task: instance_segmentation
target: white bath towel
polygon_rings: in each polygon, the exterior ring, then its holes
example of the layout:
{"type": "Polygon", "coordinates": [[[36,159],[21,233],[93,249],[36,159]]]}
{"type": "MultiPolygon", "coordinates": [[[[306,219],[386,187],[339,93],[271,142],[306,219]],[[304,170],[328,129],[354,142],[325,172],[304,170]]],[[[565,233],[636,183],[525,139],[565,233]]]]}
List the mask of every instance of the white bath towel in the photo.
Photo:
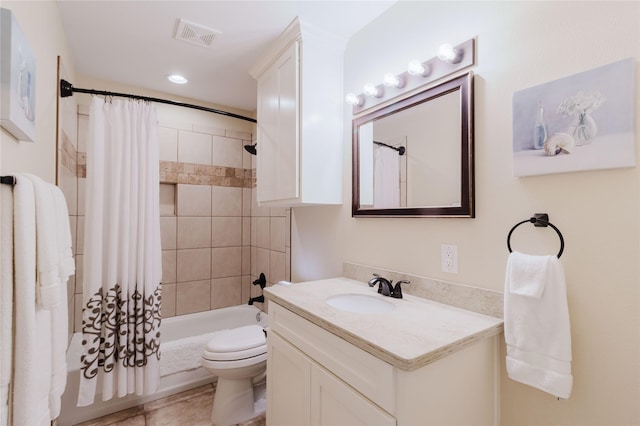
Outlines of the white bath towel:
{"type": "Polygon", "coordinates": [[[60,189],[54,185],[46,182],[37,176],[26,173],[22,175],[30,179],[34,187],[36,212],[37,270],[36,299],[40,307],[51,310],[50,334],[51,344],[51,386],[49,394],[49,407],[52,418],[56,418],[60,414],[61,397],[65,390],[67,373],[66,362],[66,350],[68,339],[68,323],[67,284],[69,276],[74,273],[75,268],[72,255],[71,240],[68,211],[64,197],[60,189]]]}
{"type": "Polygon", "coordinates": [[[201,367],[201,361],[204,349],[214,333],[209,333],[205,334],[165,342],[162,343],[162,351],[160,365],[160,374],[162,377],[179,372],[191,370],[201,367]]]}
{"type": "Polygon", "coordinates": [[[8,408],[9,394],[9,386],[11,381],[12,361],[13,316],[14,312],[13,301],[13,197],[12,188],[7,185],[0,185],[0,307],[0,425],[8,425],[10,416],[8,408]]]}
{"type": "Polygon", "coordinates": [[[547,260],[514,252],[508,257],[504,296],[504,325],[507,348],[506,366],[509,378],[537,388],[558,397],[566,399],[570,396],[573,380],[571,372],[571,340],[569,314],[566,293],[565,277],[562,265],[556,256],[544,256],[547,260]],[[536,274],[531,269],[533,264],[545,269],[536,274]],[[528,283],[513,282],[521,277],[528,283]],[[543,288],[540,296],[536,297],[540,287],[543,288]],[[527,270],[531,273],[521,273],[527,270]]]}
{"type": "Polygon", "coordinates": [[[67,372],[66,353],[68,338],[68,310],[67,287],[68,279],[75,271],[75,265],[72,253],[72,247],[68,208],[62,191],[55,185],[47,184],[52,193],[54,209],[51,213],[54,217],[54,230],[56,246],[56,261],[60,281],[59,292],[60,302],[51,313],[51,332],[52,368],[51,387],[49,397],[49,407],[52,418],[58,418],[61,408],[61,398],[65,390],[67,379],[67,372]]]}
{"type": "Polygon", "coordinates": [[[60,277],[63,286],[68,281],[69,277],[75,273],[75,263],[72,248],[72,241],[68,209],[65,197],[61,189],[55,185],[51,185],[55,207],[56,217],[56,223],[55,227],[57,234],[58,250],[58,261],[60,277]]]}
{"type": "Polygon", "coordinates": [[[37,278],[36,297],[40,306],[46,309],[54,309],[60,302],[60,289],[61,283],[58,262],[55,222],[56,214],[52,191],[50,185],[35,175],[25,173],[21,175],[31,180],[35,191],[37,258],[37,278]]]}
{"type": "Polygon", "coordinates": [[[14,258],[15,268],[14,299],[15,318],[14,353],[13,408],[13,424],[17,426],[22,425],[34,426],[49,425],[51,418],[49,408],[49,393],[51,381],[51,341],[50,337],[51,323],[51,312],[36,305],[36,211],[34,190],[31,180],[18,174],[14,188],[14,258]]]}

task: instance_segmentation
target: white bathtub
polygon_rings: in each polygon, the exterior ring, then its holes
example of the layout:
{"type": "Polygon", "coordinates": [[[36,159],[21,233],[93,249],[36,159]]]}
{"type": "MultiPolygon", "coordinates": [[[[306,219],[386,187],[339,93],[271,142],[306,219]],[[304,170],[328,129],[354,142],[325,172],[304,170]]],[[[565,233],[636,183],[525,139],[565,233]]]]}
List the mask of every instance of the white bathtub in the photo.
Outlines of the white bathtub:
{"type": "MultiPolygon", "coordinates": [[[[212,382],[216,379],[202,367],[195,369],[175,373],[161,378],[159,391],[152,395],[141,397],[130,395],[124,398],[114,398],[108,401],[100,401],[101,397],[97,394],[95,403],[86,407],[76,407],[80,375],[81,333],[74,333],[67,352],[67,360],[68,372],[66,390],[62,398],[62,408],[58,423],[59,426],[68,426],[158,399],[212,382]]],[[[161,344],[171,341],[209,333],[225,329],[258,323],[263,326],[267,326],[268,316],[254,306],[246,305],[235,306],[163,319],[161,326],[161,344]]]]}

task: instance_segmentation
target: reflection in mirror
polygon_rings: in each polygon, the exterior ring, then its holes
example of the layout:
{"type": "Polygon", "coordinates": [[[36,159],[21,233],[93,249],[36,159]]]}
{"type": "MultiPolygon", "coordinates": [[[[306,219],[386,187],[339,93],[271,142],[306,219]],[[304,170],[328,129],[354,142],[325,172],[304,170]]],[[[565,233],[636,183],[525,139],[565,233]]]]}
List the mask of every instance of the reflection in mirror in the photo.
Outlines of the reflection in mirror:
{"type": "Polygon", "coordinates": [[[472,73],[462,76],[425,90],[388,106],[355,119],[353,125],[354,172],[353,177],[353,216],[449,216],[474,217],[473,186],[472,125],[472,73]]]}

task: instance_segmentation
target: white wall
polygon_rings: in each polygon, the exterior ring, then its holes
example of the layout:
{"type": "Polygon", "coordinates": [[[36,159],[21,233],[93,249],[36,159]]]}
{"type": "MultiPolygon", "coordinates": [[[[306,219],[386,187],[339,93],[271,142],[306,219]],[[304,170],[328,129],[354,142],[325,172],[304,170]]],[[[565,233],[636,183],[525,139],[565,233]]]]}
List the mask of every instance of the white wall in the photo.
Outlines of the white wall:
{"type": "MultiPolygon", "coordinates": [[[[345,151],[344,206],[294,209],[292,223],[292,279],[298,281],[340,275],[342,260],[502,291],[507,256],[506,235],[513,225],[537,212],[546,212],[565,237],[566,247],[562,260],[567,278],[572,331],[574,388],[570,400],[559,402],[552,396],[508,379],[502,366],[501,395],[502,424],[640,424],[640,284],[639,171],[635,168],[515,178],[512,169],[512,93],[516,91],[630,57],[640,59],[640,3],[634,2],[400,2],[349,40],[345,56],[344,91],[359,92],[366,81],[380,81],[385,72],[401,72],[410,58],[425,60],[434,56],[441,42],[456,44],[476,36],[478,64],[475,68],[476,219],[410,218],[351,218],[350,114],[345,113],[344,130],[345,151]],[[440,246],[443,242],[459,245],[459,274],[440,272],[440,246]]],[[[554,233],[532,228],[519,230],[512,240],[513,247],[532,254],[546,254],[557,251],[559,243],[554,233]]],[[[636,129],[640,108],[636,99],[636,129]]]]}
{"type": "Polygon", "coordinates": [[[2,1],[1,6],[13,12],[36,57],[36,143],[18,141],[3,129],[0,132],[0,173],[4,175],[16,172],[28,172],[39,176],[51,183],[55,182],[57,71],[57,58],[59,54],[70,75],[74,75],[73,62],[69,52],[56,3],[51,1],[36,1],[32,2],[16,1],[2,1]]]}
{"type": "MultiPolygon", "coordinates": [[[[43,2],[3,1],[0,6],[12,11],[36,58],[36,138],[35,143],[19,141],[3,129],[0,130],[0,175],[6,175],[18,172],[28,172],[37,175],[51,183],[55,183],[56,149],[56,134],[57,64],[58,56],[60,56],[69,74],[74,75],[73,62],[68,49],[56,3],[51,1],[43,2]]],[[[3,396],[0,408],[0,423],[6,422],[7,411],[5,395],[8,388],[3,381],[0,392],[3,396]]]]}

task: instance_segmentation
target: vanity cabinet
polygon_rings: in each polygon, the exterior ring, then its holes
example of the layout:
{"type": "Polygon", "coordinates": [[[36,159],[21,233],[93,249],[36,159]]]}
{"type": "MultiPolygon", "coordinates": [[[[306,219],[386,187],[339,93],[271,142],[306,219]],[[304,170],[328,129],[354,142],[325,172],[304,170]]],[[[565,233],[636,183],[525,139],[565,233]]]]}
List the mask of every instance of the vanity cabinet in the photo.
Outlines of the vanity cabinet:
{"type": "Polygon", "coordinates": [[[395,419],[389,414],[385,412],[337,377],[275,333],[269,336],[269,355],[268,366],[271,383],[268,391],[269,411],[267,416],[269,425],[354,425],[359,424],[383,426],[392,426],[396,424],[395,419]]]}
{"type": "Polygon", "coordinates": [[[343,144],[342,125],[342,59],[345,42],[335,36],[310,27],[296,18],[268,49],[249,73],[257,80],[257,141],[256,178],[257,201],[260,205],[289,207],[305,205],[342,203],[343,144]]]}
{"type": "MultiPolygon", "coordinates": [[[[327,425],[440,425],[497,424],[497,387],[496,336],[491,336],[412,371],[404,370],[378,358],[269,299],[270,327],[267,340],[268,349],[267,370],[267,425],[327,425]]],[[[377,327],[374,320],[370,327],[377,327]]]]}

